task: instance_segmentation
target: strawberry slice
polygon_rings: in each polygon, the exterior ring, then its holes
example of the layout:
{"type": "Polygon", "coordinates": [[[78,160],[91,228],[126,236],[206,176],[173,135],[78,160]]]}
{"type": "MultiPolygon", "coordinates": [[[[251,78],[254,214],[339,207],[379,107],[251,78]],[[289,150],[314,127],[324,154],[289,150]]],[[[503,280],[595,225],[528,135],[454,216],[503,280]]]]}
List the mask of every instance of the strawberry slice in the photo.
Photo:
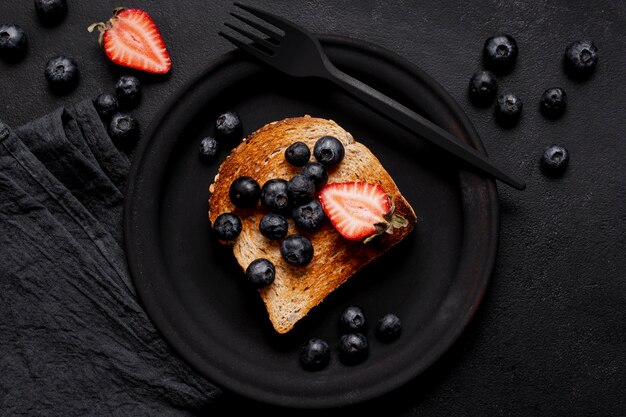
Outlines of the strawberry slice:
{"type": "Polygon", "coordinates": [[[171,67],[171,60],[161,35],[155,23],[148,13],[140,9],[119,7],[114,10],[114,15],[106,23],[102,22],[94,23],[87,28],[90,33],[96,28],[100,31],[99,42],[105,53],[110,60],[119,65],[147,72],[159,74],[167,73],[171,67]]]}
{"type": "Polygon", "coordinates": [[[362,240],[366,243],[382,233],[393,233],[394,229],[407,226],[408,222],[401,216],[394,214],[394,207],[392,199],[385,191],[381,185],[362,182],[344,182],[340,183],[328,183],[319,191],[319,199],[325,212],[331,223],[342,236],[350,240],[362,240]]]}

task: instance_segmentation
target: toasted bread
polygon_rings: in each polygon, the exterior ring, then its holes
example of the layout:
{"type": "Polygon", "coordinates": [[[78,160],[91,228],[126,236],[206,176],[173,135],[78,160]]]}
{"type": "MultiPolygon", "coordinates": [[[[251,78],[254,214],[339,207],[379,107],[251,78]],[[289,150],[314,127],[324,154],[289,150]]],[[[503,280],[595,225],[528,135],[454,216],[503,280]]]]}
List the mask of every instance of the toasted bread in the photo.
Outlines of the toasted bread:
{"type": "Polygon", "coordinates": [[[225,212],[234,212],[242,219],[242,231],[235,241],[221,243],[232,245],[234,255],[244,271],[251,262],[258,258],[265,258],[273,262],[276,271],[274,283],[258,290],[274,328],[279,334],[287,333],[316,306],[357,272],[404,239],[415,227],[417,221],[415,212],[403,196],[394,181],[374,154],[365,146],[354,139],[351,134],[331,120],[306,116],[285,119],[267,124],[251,134],[236,147],[221,165],[213,183],[209,187],[209,220],[213,223],[218,215],[225,212]],[[328,182],[363,181],[381,185],[390,196],[395,206],[395,213],[409,221],[406,227],[395,230],[393,234],[383,234],[367,243],[344,239],[328,222],[316,231],[308,233],[297,230],[293,220],[289,219],[289,233],[299,233],[309,238],[314,248],[313,260],[305,266],[294,266],[287,263],[281,256],[279,248],[280,242],[267,239],[259,232],[259,224],[264,212],[259,204],[256,208],[244,209],[236,208],[229,199],[229,186],[239,176],[249,176],[255,178],[261,186],[268,180],[274,178],[289,179],[301,169],[291,165],[285,159],[284,153],[287,147],[297,141],[302,141],[312,149],[317,139],[326,135],[335,136],[345,146],[345,156],[341,163],[328,169],[328,182]]]}

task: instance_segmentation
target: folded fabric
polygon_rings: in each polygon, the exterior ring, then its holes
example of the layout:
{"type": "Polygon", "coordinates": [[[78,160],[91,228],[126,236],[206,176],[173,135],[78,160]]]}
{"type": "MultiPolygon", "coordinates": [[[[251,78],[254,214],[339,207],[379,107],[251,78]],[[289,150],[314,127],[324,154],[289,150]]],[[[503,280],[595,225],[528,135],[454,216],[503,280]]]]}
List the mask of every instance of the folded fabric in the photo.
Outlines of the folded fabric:
{"type": "Polygon", "coordinates": [[[164,341],[141,307],[127,268],[123,246],[122,214],[124,185],[130,164],[128,157],[113,145],[90,99],[65,107],[14,130],[0,122],[0,370],[0,407],[2,415],[109,416],[173,416],[197,414],[221,394],[220,389],[191,369],[164,341]]]}

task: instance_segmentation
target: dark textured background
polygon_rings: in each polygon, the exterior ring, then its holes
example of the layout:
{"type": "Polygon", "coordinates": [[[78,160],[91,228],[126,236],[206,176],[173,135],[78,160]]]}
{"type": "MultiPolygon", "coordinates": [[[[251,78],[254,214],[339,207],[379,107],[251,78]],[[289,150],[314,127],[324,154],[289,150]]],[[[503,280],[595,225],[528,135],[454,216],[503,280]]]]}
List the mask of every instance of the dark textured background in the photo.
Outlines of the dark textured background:
{"type": "MultiPolygon", "coordinates": [[[[252,3],[291,19],[316,32],[351,36],[370,41],[399,54],[435,77],[460,103],[475,124],[491,158],[523,177],[529,186],[522,193],[500,184],[501,237],[494,275],[483,302],[470,326],[448,353],[427,372],[400,389],[363,406],[336,411],[336,415],[368,411],[375,404],[389,416],[626,416],[626,405],[626,119],[626,3],[615,1],[427,1],[318,0],[314,1],[256,1],[252,3]],[[516,38],[521,52],[514,72],[500,78],[500,89],[516,92],[525,103],[523,117],[516,127],[504,130],[494,123],[492,109],[473,108],[466,95],[469,76],[481,66],[481,45],[487,37],[503,30],[516,38]],[[564,48],[572,39],[593,38],[601,54],[596,74],[585,82],[572,82],[563,75],[561,61],[564,48]],[[572,155],[569,167],[564,177],[552,180],[542,175],[537,165],[543,148],[553,142],[566,146],[572,155]],[[540,93],[550,86],[563,86],[570,100],[563,119],[548,121],[538,111],[540,93]]],[[[97,45],[97,35],[86,32],[89,23],[106,19],[120,2],[106,0],[83,2],[68,0],[71,11],[62,25],[45,29],[37,21],[31,0],[0,0],[0,21],[21,24],[29,34],[30,52],[21,63],[10,65],[0,61],[0,119],[15,127],[62,105],[112,90],[116,78],[127,71],[110,64],[97,45]],[[55,96],[48,90],[42,71],[48,57],[57,52],[69,54],[77,59],[83,77],[78,88],[67,96],[55,96]]],[[[129,1],[122,5],[144,8],[154,17],[162,32],[174,63],[170,77],[139,76],[144,83],[144,96],[136,114],[145,129],[161,103],[207,63],[232,47],[216,34],[233,9],[231,2],[194,0],[168,1],[129,1]]],[[[219,407],[232,412],[250,403],[229,393],[219,407]]],[[[286,411],[255,404],[255,412],[266,411],[280,414],[286,411]]]]}

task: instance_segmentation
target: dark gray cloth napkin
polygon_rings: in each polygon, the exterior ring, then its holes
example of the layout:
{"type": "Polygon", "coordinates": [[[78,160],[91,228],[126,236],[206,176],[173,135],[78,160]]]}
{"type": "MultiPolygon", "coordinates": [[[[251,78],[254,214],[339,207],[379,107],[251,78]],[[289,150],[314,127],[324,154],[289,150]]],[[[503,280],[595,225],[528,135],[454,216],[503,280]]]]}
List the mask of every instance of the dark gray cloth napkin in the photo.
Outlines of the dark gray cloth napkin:
{"type": "Polygon", "coordinates": [[[124,187],[130,164],[128,156],[113,145],[90,99],[67,106],[14,130],[0,122],[0,410],[1,416],[96,416],[172,416],[196,414],[221,394],[220,389],[204,379],[179,358],[162,338],[141,307],[127,268],[123,246],[122,213],[124,187]]]}

